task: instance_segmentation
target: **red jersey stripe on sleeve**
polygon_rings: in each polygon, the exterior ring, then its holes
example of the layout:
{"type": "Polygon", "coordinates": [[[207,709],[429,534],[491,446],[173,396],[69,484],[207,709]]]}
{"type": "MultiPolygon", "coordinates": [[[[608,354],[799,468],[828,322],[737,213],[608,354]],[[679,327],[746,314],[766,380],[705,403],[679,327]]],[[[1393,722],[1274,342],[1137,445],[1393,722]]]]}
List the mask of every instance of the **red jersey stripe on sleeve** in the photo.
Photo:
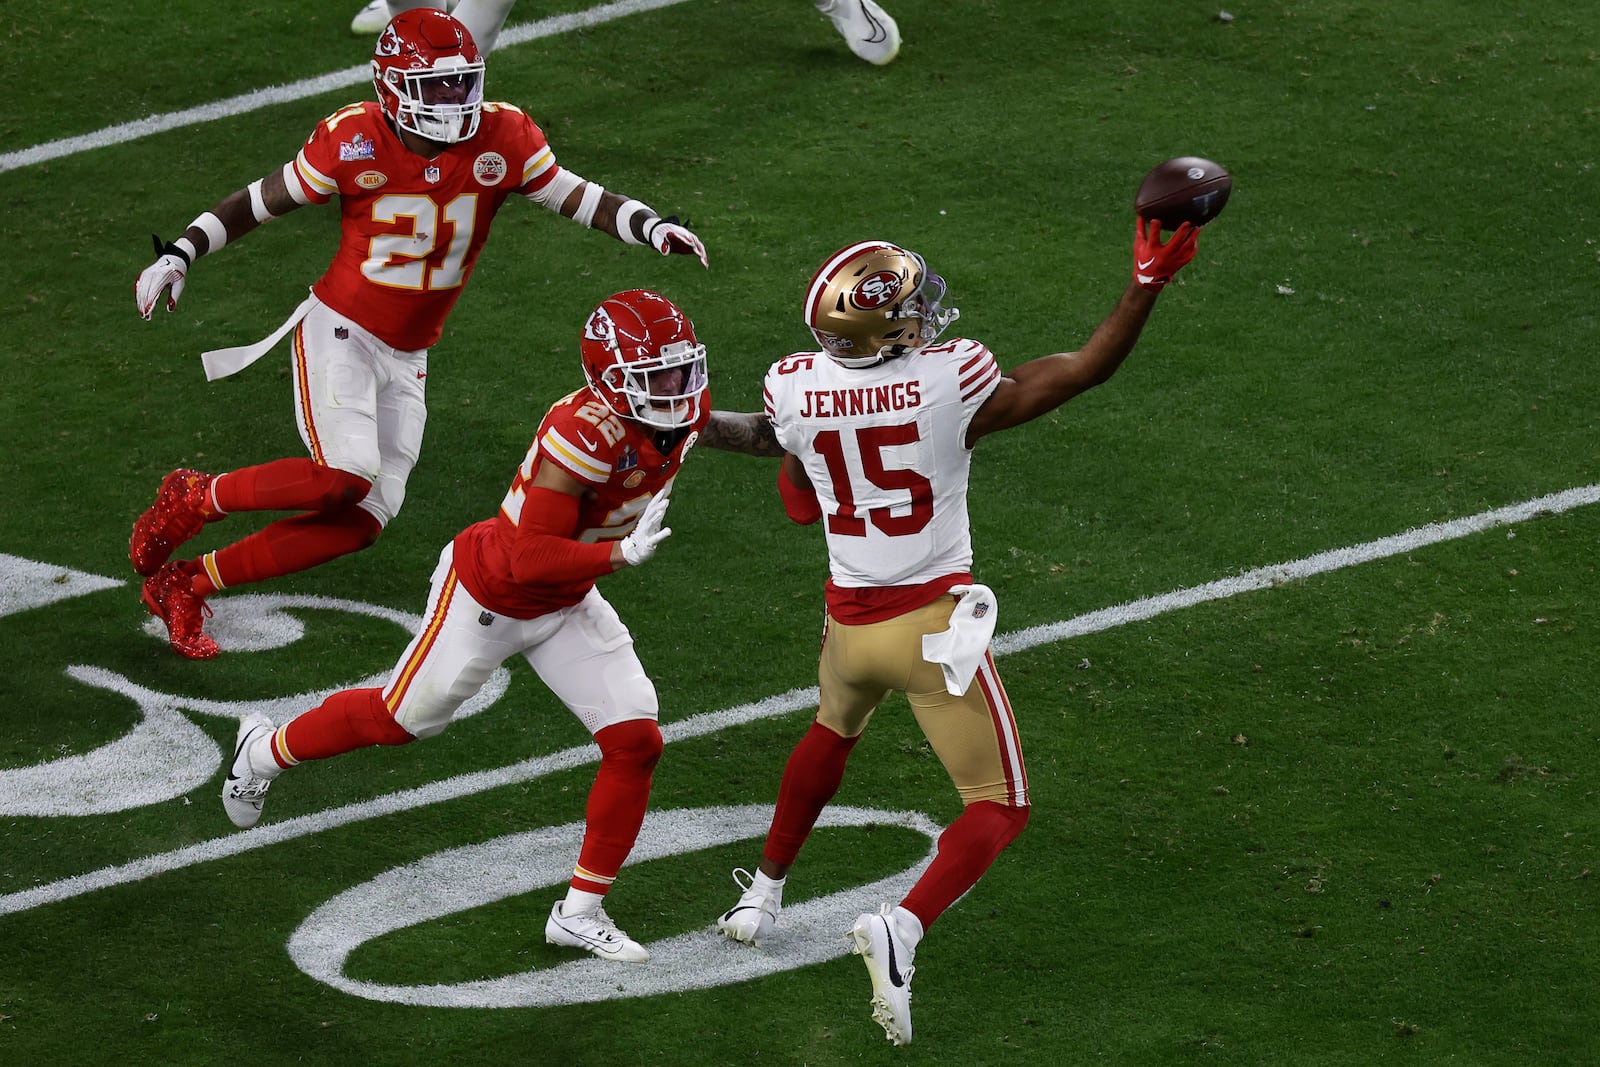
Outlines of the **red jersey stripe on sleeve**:
{"type": "Polygon", "coordinates": [[[969,400],[985,386],[999,376],[1000,372],[997,362],[988,348],[981,348],[973,357],[962,364],[959,369],[959,384],[963,400],[969,400]]]}
{"type": "Polygon", "coordinates": [[[987,348],[980,346],[975,354],[960,366],[959,372],[963,377],[984,361],[993,359],[992,354],[987,348]]]}
{"type": "Polygon", "coordinates": [[[962,386],[962,400],[969,400],[983,393],[989,383],[1000,377],[1000,365],[996,363],[990,363],[989,368],[979,379],[969,386],[962,386]]]}

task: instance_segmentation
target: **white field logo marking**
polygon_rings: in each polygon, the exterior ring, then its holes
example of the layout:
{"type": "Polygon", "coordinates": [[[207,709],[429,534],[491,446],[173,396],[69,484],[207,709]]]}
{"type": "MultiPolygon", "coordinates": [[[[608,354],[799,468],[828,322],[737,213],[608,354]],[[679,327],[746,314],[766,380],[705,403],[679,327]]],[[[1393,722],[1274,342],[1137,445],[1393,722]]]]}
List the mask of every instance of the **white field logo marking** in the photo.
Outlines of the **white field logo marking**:
{"type": "MultiPolygon", "coordinates": [[[[346,960],[363,944],[390,933],[507,898],[548,888],[553,902],[571,875],[585,827],[580,822],[504,836],[479,844],[443,851],[389,871],[336,896],[312,913],[288,940],[288,952],[302,972],[343,991],[369,999],[423,1006],[504,1008],[553,1006],[669,993],[727,985],[836,958],[850,951],[843,929],[853,916],[903,896],[931,861],[940,827],[922,814],[844,807],[826,809],[817,826],[901,826],[928,837],[927,851],[915,865],[878,881],[783,908],[777,934],[759,948],[732,943],[710,926],[649,944],[651,959],[645,966],[621,965],[588,956],[511,975],[452,984],[391,985],[352,979],[343,974],[346,960]]],[[[629,864],[680,854],[764,835],[772,809],[765,805],[665,810],[648,814],[629,864]]],[[[736,897],[730,880],[728,904],[736,897]]]]}
{"type": "MultiPolygon", "coordinates": [[[[454,985],[388,985],[349,979],[342,970],[351,953],[371,939],[505,897],[558,885],[567,878],[582,826],[568,823],[427,856],[339,894],[313,912],[289,939],[290,955],[307,974],[355,995],[410,1004],[470,1007],[533,1006],[642,995],[737,982],[826,959],[846,951],[840,932],[849,915],[904,892],[932,856],[886,879],[783,910],[780,943],[756,949],[724,943],[711,926],[654,944],[652,964],[624,974],[588,958],[549,969],[454,985]]],[[[253,709],[302,710],[321,699],[313,692],[269,701],[227,702],[154,693],[102,668],[76,666],[67,672],[80,681],[126,694],[146,717],[131,735],[86,756],[0,772],[0,814],[65,814],[123,809],[86,782],[73,759],[89,763],[122,745],[117,757],[153,761],[162,771],[144,784],[147,796],[170,798],[180,782],[204,783],[220,769],[222,754],[178,709],[237,718],[253,709]],[[56,793],[40,813],[38,791],[51,788],[42,768],[76,777],[80,792],[56,793]]],[[[1260,590],[1600,501],[1600,485],[1591,485],[1140,600],[997,637],[994,651],[1003,655],[1142,620],[1193,605],[1260,590]]],[[[360,821],[532,779],[595,761],[594,746],[587,745],[292,819],[0,896],[2,916],[360,821]]],[[[303,627],[285,608],[335,608],[387,618],[408,629],[421,620],[388,609],[314,597],[217,597],[216,636],[229,650],[276,647],[298,638],[303,627]]],[[[657,811],[648,816],[632,859],[639,862],[761,835],[769,812],[765,806],[657,811]]],[[[120,583],[0,554],[0,617],[120,583]]],[[[816,705],[815,687],[791,690],[751,704],[695,715],[662,728],[669,743],[816,705]]],[[[918,813],[841,808],[826,814],[820,825],[900,825],[936,838],[939,828],[918,813]]],[[[480,695],[480,711],[505,691],[500,690],[480,695]]]]}
{"type": "MultiPolygon", "coordinates": [[[[158,692],[140,685],[116,672],[83,664],[67,667],[66,674],[80,684],[121,694],[132,700],[143,719],[130,733],[90,752],[20,768],[0,769],[0,816],[74,816],[107,814],[173,800],[208,782],[220,768],[223,754],[209,736],[184,715],[184,711],[236,720],[258,712],[280,725],[317,705],[344,685],[257,701],[229,701],[158,692]]],[[[286,646],[303,637],[304,624],[285,609],[333,609],[392,621],[409,637],[422,622],[419,616],[358,602],[313,596],[244,595],[214,598],[215,614],[207,626],[222,647],[231,652],[264,650],[286,646]]],[[[40,590],[59,591],[58,600],[87,589],[121,585],[111,579],[72,580],[62,583],[15,582],[14,577],[61,570],[0,554],[0,616],[44,602],[26,594],[40,590]],[[25,599],[13,602],[9,592],[20,585],[25,599]]],[[[473,715],[494,703],[509,686],[510,674],[503,666],[494,672],[481,690],[456,713],[456,718],[473,715]]],[[[380,686],[388,680],[386,672],[351,683],[354,687],[380,686]]],[[[152,617],[145,624],[146,633],[165,642],[163,625],[152,617]]]]}

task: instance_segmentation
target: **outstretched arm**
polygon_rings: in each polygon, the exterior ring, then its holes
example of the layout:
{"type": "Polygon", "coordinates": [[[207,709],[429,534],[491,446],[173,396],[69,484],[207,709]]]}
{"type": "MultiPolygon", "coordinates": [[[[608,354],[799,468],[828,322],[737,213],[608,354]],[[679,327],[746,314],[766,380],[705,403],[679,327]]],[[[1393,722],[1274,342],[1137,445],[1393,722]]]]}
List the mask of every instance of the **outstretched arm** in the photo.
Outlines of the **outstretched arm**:
{"type": "Polygon", "coordinates": [[[650,245],[663,255],[690,254],[697,256],[703,266],[709,266],[704,243],[674,216],[663,218],[652,208],[641,202],[605,189],[598,183],[587,180],[564,168],[536,192],[528,194],[531,199],[583,225],[606,232],[624,243],[650,245]]]}
{"type": "Polygon", "coordinates": [[[274,218],[302,206],[303,201],[292,196],[280,169],[229,195],[194,220],[176,240],[162,243],[159,237],[154,239],[158,259],[138,275],[135,286],[137,307],[142,318],[148,320],[163,292],[167,297],[167,311],[172,312],[185,285],[187,269],[201,256],[216,251],[274,218]]]}
{"type": "Polygon", "coordinates": [[[780,457],[786,454],[778,442],[770,420],[762,412],[734,412],[713,410],[707,425],[702,432],[698,443],[704,446],[756,456],[780,457]]]}
{"type": "Polygon", "coordinates": [[[1042,356],[1013,368],[974,415],[966,436],[969,448],[985,435],[1029,421],[1056,408],[1077,395],[1108,380],[1131,353],[1154,306],[1160,289],[1194,256],[1198,231],[1188,223],[1182,224],[1165,244],[1161,243],[1159,221],[1139,219],[1134,244],[1135,273],[1115,307],[1079,351],[1042,356]]]}
{"type": "Polygon", "coordinates": [[[709,267],[704,243],[673,215],[662,218],[651,208],[641,202],[610,192],[603,194],[593,225],[627,243],[650,245],[663,255],[690,254],[697,256],[703,267],[709,267]]]}

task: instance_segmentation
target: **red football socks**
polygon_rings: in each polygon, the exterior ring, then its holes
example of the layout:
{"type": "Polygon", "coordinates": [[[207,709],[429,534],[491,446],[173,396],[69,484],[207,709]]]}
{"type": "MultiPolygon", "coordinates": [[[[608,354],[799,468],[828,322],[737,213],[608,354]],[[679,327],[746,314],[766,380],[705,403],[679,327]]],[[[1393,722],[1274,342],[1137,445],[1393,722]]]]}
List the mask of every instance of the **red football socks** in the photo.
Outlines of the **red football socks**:
{"type": "Polygon", "coordinates": [[[306,570],[343,555],[366,548],[376,540],[382,528],[377,519],[365,510],[353,505],[334,512],[304,514],[282,519],[239,541],[202,557],[193,588],[196,595],[209,596],[219,588],[228,588],[306,570]]]}
{"type": "Polygon", "coordinates": [[[576,874],[570,883],[573,888],[604,895],[634,846],[646,812],[655,767],[661,755],[663,743],[657,722],[644,719],[622,722],[603,728],[594,735],[603,755],[586,804],[586,827],[577,867],[604,881],[592,881],[576,874]]]}
{"type": "Polygon", "coordinates": [[[211,485],[210,499],[218,513],[207,520],[232,512],[266,510],[298,510],[306,513],[286,518],[196,561],[193,591],[202,598],[223,589],[302,571],[373,544],[383,527],[373,515],[356,506],[371,490],[371,483],[357,475],[318,464],[308,458],[286,458],[218,475],[211,485]]]}
{"type": "Polygon", "coordinates": [[[977,801],[967,806],[961,815],[940,834],[935,858],[900,904],[921,921],[925,931],[960,896],[972,888],[997,857],[1021,831],[1028,820],[1029,808],[1007,806],[993,801],[977,801]]]}
{"type": "Polygon", "coordinates": [[[286,752],[280,752],[278,744],[273,745],[273,756],[280,766],[288,767],[300,761],[324,759],[361,748],[379,745],[403,745],[416,738],[397,723],[383,701],[381,688],[343,690],[329,696],[322,704],[290,721],[279,733],[286,752]]]}
{"type": "Polygon", "coordinates": [[[859,738],[845,738],[815,721],[791,753],[782,777],[776,809],[763,852],[764,858],[786,867],[792,864],[824,807],[836,793],[841,783],[848,756],[859,738]]]}

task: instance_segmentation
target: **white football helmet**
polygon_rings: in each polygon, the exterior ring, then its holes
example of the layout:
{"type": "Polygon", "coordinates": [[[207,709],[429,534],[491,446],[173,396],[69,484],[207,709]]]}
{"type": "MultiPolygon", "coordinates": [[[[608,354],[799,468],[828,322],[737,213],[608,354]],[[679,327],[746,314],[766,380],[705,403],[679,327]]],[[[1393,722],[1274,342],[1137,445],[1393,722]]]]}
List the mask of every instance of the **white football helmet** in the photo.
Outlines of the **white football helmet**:
{"type": "Polygon", "coordinates": [[[485,65],[468,29],[452,16],[432,8],[414,8],[393,18],[378,39],[372,65],[378,100],[386,115],[397,125],[431,141],[450,145],[471,138],[478,129],[483,101],[485,65]]]}
{"type": "Polygon", "coordinates": [[[848,368],[868,367],[933,343],[959,315],[958,309],[941,305],[948,289],[942,277],[930,272],[919,254],[887,242],[871,241],[849,245],[830,256],[813,277],[807,293],[804,318],[818,342],[830,357],[848,368]]]}

